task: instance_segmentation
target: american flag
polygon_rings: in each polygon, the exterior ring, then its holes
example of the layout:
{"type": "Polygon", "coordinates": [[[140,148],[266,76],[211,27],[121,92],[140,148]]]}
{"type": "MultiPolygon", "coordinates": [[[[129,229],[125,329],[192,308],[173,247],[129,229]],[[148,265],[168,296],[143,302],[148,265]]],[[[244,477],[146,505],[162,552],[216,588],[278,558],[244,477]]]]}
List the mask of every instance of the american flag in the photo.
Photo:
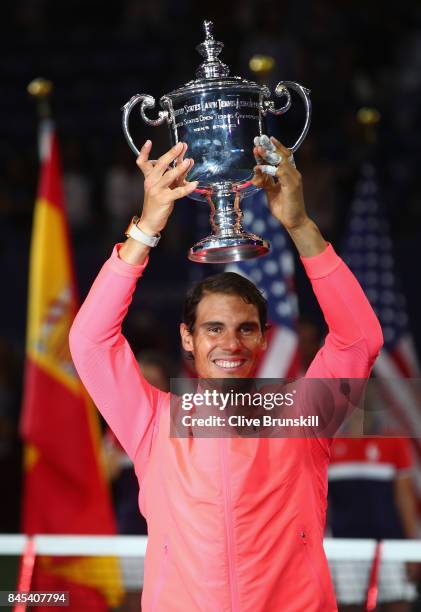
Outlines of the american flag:
{"type": "Polygon", "coordinates": [[[375,166],[367,162],[362,167],[350,213],[350,221],[342,256],[359,281],[376,313],[380,321],[384,337],[384,347],[375,363],[373,371],[383,386],[399,420],[413,437],[417,467],[415,475],[417,493],[419,502],[421,501],[421,415],[419,408],[419,400],[415,393],[415,386],[411,386],[406,379],[420,377],[420,369],[409,328],[405,297],[402,292],[393,254],[393,245],[388,220],[381,200],[375,166]]]}
{"type": "Polygon", "coordinates": [[[282,378],[293,377],[298,374],[298,340],[296,330],[296,326],[298,311],[294,280],[294,259],[288,244],[288,237],[278,221],[270,213],[264,192],[260,190],[255,196],[245,199],[242,205],[244,228],[269,240],[271,244],[271,252],[264,257],[227,265],[226,270],[238,273],[250,279],[262,292],[268,302],[269,323],[271,327],[268,333],[268,347],[258,367],[257,376],[261,378],[282,378]]]}

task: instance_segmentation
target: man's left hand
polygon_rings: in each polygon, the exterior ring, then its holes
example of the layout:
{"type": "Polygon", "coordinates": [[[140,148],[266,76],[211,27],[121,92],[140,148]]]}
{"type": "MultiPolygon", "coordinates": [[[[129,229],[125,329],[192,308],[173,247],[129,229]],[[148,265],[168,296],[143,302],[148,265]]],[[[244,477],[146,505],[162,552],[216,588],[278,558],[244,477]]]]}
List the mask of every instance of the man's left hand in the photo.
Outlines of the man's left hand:
{"type": "MultiPolygon", "coordinates": [[[[281,161],[276,170],[276,180],[271,176],[263,172],[261,166],[258,165],[254,168],[255,174],[253,178],[253,184],[265,190],[271,212],[288,231],[296,229],[305,223],[308,219],[307,213],[305,208],[301,175],[293,163],[292,152],[272,136],[271,140],[275,147],[277,152],[281,157],[281,161]]],[[[262,146],[256,146],[253,150],[256,159],[262,159],[269,163],[266,156],[268,151],[262,146]]]]}

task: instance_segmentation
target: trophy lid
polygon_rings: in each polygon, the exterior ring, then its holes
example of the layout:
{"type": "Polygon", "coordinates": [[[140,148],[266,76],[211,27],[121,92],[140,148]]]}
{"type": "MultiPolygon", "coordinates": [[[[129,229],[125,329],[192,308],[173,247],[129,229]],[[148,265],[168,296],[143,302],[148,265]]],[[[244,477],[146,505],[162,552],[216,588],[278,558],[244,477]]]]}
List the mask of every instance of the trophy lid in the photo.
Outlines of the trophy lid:
{"type": "Polygon", "coordinates": [[[196,79],[188,82],[184,86],[166,94],[165,98],[179,99],[214,88],[221,89],[228,88],[241,89],[256,92],[260,92],[267,89],[252,81],[247,80],[237,76],[229,76],[229,67],[221,61],[218,57],[224,46],[222,42],[215,40],[213,33],[213,22],[206,19],[203,23],[203,27],[206,39],[195,48],[202,56],[204,60],[200,66],[196,69],[196,79]]]}
{"type": "Polygon", "coordinates": [[[229,75],[229,69],[227,65],[221,62],[221,61],[218,57],[224,47],[223,43],[215,40],[213,34],[214,23],[206,19],[203,24],[205,35],[205,40],[195,48],[202,56],[205,60],[196,71],[196,75],[199,79],[208,78],[225,77],[229,75]]]}

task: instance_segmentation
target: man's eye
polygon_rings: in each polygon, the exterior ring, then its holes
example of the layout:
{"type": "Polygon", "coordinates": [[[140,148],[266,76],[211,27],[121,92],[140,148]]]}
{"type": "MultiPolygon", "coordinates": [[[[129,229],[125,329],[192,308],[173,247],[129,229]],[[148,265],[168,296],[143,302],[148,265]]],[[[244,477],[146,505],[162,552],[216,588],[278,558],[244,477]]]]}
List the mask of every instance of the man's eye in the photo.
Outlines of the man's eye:
{"type": "Polygon", "coordinates": [[[208,328],[208,331],[211,333],[220,333],[222,329],[221,326],[212,326],[208,328]]]}
{"type": "Polygon", "coordinates": [[[255,328],[251,326],[242,326],[241,329],[241,333],[244,335],[249,335],[254,333],[255,332],[255,328]]]}

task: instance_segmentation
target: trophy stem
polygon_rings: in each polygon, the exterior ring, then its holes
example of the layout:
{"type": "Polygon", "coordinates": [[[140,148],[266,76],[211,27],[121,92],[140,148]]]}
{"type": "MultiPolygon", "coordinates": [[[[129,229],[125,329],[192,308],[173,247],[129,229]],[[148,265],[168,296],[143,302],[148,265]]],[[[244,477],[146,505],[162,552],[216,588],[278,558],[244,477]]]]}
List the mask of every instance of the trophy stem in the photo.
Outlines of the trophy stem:
{"type": "Polygon", "coordinates": [[[241,194],[232,190],[231,185],[223,185],[208,194],[207,198],[210,208],[210,222],[213,233],[194,245],[189,251],[188,258],[192,261],[203,263],[227,263],[259,257],[267,254],[270,249],[269,242],[254,234],[244,231],[241,225],[242,213],[240,207],[241,194]]]}
{"type": "Polygon", "coordinates": [[[209,195],[208,200],[211,209],[210,218],[210,222],[213,233],[217,236],[226,236],[241,233],[241,223],[242,213],[240,207],[240,194],[217,192],[213,200],[209,195]]]}

